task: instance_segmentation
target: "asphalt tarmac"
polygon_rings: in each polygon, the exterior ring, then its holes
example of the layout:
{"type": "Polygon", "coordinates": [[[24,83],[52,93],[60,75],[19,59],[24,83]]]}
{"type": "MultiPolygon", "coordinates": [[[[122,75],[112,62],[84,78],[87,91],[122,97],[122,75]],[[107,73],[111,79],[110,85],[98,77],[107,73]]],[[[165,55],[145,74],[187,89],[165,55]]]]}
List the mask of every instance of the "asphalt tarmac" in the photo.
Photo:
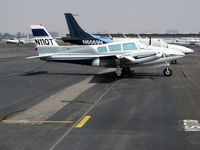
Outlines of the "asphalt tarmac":
{"type": "Polygon", "coordinates": [[[50,150],[86,150],[90,149],[101,150],[186,150],[200,150],[200,126],[199,122],[200,118],[200,49],[196,47],[195,52],[179,60],[177,64],[170,67],[173,71],[173,76],[169,77],[162,76],[162,69],[146,70],[136,70],[135,73],[118,80],[115,78],[115,70],[102,68],[60,63],[46,63],[36,59],[27,60],[25,57],[37,55],[33,45],[24,45],[16,46],[0,45],[0,116],[1,120],[0,127],[0,149],[7,150],[13,149],[18,150],[50,150]]]}

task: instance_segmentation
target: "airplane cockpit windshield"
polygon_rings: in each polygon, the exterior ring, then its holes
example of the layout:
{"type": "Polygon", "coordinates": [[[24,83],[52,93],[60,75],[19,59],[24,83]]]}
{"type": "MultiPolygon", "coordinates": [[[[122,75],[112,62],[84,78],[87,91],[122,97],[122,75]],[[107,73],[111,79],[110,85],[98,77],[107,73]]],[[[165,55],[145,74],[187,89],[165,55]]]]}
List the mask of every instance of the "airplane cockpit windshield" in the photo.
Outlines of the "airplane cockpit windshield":
{"type": "Polygon", "coordinates": [[[136,45],[138,45],[140,49],[144,49],[147,48],[148,45],[141,41],[140,41],[136,43],[138,44],[136,45]]]}

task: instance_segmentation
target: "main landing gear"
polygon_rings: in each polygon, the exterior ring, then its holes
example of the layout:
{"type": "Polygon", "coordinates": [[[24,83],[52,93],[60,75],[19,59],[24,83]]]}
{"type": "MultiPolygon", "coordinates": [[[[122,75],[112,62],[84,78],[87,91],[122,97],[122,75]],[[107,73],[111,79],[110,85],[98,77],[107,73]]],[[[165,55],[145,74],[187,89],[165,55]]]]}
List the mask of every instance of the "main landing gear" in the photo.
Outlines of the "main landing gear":
{"type": "MultiPolygon", "coordinates": [[[[116,69],[116,73],[117,77],[121,77],[125,75],[127,75],[131,73],[131,69],[129,67],[123,68],[122,68],[118,66],[116,69]]],[[[166,67],[163,71],[163,74],[166,76],[171,76],[173,72],[172,70],[167,67],[167,69],[166,67]]]]}
{"type": "Polygon", "coordinates": [[[177,60],[173,60],[172,59],[171,64],[177,64],[177,60]]]}
{"type": "Polygon", "coordinates": [[[173,72],[171,72],[173,71],[168,68],[166,68],[165,70],[164,68],[163,74],[166,76],[171,76],[173,72]]]}
{"type": "Polygon", "coordinates": [[[123,77],[121,76],[127,75],[131,73],[131,69],[128,67],[126,67],[122,68],[118,66],[116,69],[116,75],[119,77],[123,77]]]}
{"type": "Polygon", "coordinates": [[[118,67],[117,65],[116,72],[117,77],[121,77],[122,75],[122,69],[119,65],[118,67]]]}

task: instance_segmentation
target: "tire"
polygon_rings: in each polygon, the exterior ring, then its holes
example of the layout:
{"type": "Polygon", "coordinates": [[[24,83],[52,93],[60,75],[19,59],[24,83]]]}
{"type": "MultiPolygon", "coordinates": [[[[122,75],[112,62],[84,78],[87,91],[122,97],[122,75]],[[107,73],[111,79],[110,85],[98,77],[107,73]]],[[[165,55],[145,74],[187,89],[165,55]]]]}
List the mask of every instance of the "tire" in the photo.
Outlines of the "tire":
{"type": "Polygon", "coordinates": [[[122,69],[122,73],[127,75],[131,73],[131,69],[127,67],[122,69]]]}
{"type": "Polygon", "coordinates": [[[164,69],[163,74],[166,76],[171,76],[172,74],[172,70],[168,69],[170,68],[165,68],[167,69],[164,69]]]}
{"type": "Polygon", "coordinates": [[[177,64],[177,60],[173,60],[172,62],[171,60],[171,64],[177,64]]]}

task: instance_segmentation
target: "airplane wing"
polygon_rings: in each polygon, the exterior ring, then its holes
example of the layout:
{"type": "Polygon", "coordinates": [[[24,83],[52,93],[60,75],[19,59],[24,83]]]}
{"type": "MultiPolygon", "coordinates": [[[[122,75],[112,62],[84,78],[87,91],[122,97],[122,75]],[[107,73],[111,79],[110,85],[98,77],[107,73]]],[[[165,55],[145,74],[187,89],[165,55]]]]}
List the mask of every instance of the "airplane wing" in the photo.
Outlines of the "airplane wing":
{"type": "Polygon", "coordinates": [[[120,56],[120,60],[122,64],[131,64],[129,63],[134,64],[139,64],[146,63],[152,61],[153,61],[162,57],[162,54],[155,52],[149,52],[147,53],[140,53],[132,55],[132,54],[127,55],[123,56],[120,56]]]}
{"type": "Polygon", "coordinates": [[[25,59],[29,59],[40,58],[47,58],[52,56],[52,54],[48,54],[44,55],[40,55],[36,56],[28,57],[25,59]]]}
{"type": "Polygon", "coordinates": [[[146,52],[144,53],[137,53],[131,54],[133,53],[118,55],[102,56],[99,58],[108,59],[119,59],[121,64],[137,64],[144,63],[158,59],[163,56],[159,53],[153,52],[146,52]]]}

